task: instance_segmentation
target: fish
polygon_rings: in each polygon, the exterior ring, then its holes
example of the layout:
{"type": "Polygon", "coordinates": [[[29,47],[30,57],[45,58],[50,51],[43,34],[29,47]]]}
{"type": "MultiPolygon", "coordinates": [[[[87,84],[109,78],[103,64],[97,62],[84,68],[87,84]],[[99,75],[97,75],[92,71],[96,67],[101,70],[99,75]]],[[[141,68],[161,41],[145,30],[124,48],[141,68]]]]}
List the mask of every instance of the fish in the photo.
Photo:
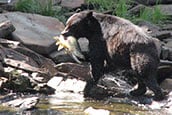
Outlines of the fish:
{"type": "Polygon", "coordinates": [[[78,59],[82,59],[85,60],[85,56],[82,54],[81,49],[79,43],[78,43],[76,38],[72,36],[65,37],[62,35],[58,36],[55,36],[54,39],[56,40],[56,44],[58,47],[57,51],[58,50],[59,51],[63,49],[65,49],[68,54],[78,63],[81,64],[82,62],[78,59]]]}

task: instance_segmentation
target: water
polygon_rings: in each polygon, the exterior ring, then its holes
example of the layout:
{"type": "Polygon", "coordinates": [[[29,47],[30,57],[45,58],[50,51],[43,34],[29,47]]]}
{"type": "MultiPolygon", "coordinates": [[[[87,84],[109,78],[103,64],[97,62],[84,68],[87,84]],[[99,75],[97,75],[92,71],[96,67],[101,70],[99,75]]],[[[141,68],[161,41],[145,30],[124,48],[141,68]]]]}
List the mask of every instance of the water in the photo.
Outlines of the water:
{"type": "Polygon", "coordinates": [[[151,112],[143,109],[140,107],[134,106],[134,105],[118,103],[110,103],[106,101],[97,101],[93,100],[85,101],[79,98],[82,98],[78,96],[75,97],[79,100],[78,102],[75,98],[71,98],[70,94],[66,94],[70,97],[58,98],[60,97],[58,95],[46,96],[41,97],[39,102],[34,109],[25,111],[15,110],[17,109],[6,107],[0,107],[0,115],[15,115],[19,114],[26,115],[85,115],[84,111],[88,108],[91,107],[95,109],[101,109],[110,111],[110,115],[146,115],[144,114],[154,115],[155,113],[156,112],[151,112]]]}

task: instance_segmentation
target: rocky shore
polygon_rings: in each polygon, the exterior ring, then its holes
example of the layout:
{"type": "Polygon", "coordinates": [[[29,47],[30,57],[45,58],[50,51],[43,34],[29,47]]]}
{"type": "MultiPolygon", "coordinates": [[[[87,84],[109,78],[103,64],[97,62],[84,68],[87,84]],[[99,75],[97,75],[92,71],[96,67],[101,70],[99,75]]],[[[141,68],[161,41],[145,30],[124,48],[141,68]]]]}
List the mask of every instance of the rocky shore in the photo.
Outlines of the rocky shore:
{"type": "MultiPolygon", "coordinates": [[[[0,100],[0,104],[6,106],[20,108],[20,110],[26,110],[35,107],[39,100],[41,94],[48,95],[54,94],[58,97],[62,97],[63,98],[71,96],[71,100],[80,101],[84,101],[83,95],[83,91],[87,80],[91,77],[89,63],[85,62],[81,64],[76,64],[72,58],[63,50],[58,52],[53,37],[58,36],[64,28],[64,24],[55,18],[44,16],[38,14],[24,13],[16,11],[10,11],[13,7],[14,1],[9,4],[3,3],[0,2],[0,57],[0,93],[1,91],[0,100]],[[26,94],[30,94],[30,96],[21,96],[26,94]],[[35,96],[36,93],[39,96],[35,96]]],[[[100,99],[106,97],[105,100],[109,103],[114,102],[127,103],[143,107],[144,108],[154,110],[161,110],[160,114],[172,114],[172,73],[172,19],[172,0],[165,0],[158,4],[163,12],[171,18],[160,25],[156,25],[145,21],[139,21],[138,24],[145,31],[152,36],[158,38],[162,46],[160,50],[161,54],[161,63],[159,67],[158,80],[162,88],[168,92],[167,99],[161,102],[154,102],[151,97],[152,93],[148,91],[148,96],[145,96],[136,98],[127,96],[130,89],[133,86],[124,79],[125,74],[125,70],[120,70],[100,80],[99,85],[92,90],[95,96],[101,95],[100,99]],[[118,76],[115,79],[114,76],[118,76]]],[[[73,10],[78,8],[82,9],[86,5],[84,0],[53,0],[53,3],[69,8],[72,12],[67,15],[73,14],[73,10]]],[[[140,0],[135,0],[138,4],[132,7],[130,11],[136,14],[142,5],[147,5],[153,8],[156,2],[154,0],[144,3],[140,0]]],[[[88,51],[88,41],[81,39],[80,42],[81,48],[84,53],[88,51]]]]}

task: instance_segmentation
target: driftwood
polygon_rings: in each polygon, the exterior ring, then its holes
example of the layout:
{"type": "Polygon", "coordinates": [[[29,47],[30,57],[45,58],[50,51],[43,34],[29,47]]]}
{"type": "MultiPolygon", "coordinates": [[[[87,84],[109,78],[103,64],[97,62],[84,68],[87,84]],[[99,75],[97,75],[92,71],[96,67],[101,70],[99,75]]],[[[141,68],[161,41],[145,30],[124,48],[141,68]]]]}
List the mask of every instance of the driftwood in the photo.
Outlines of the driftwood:
{"type": "Polygon", "coordinates": [[[3,38],[7,36],[13,32],[14,30],[15,32],[15,28],[10,21],[7,21],[0,23],[0,37],[3,38]]]}

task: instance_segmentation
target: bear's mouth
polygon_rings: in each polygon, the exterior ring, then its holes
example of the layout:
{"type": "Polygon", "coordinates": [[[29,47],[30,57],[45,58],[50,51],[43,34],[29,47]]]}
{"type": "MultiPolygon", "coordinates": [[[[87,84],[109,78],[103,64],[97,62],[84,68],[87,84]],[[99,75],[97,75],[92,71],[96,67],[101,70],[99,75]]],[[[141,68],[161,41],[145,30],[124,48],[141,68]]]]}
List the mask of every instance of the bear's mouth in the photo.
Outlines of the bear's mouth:
{"type": "Polygon", "coordinates": [[[84,55],[81,53],[81,50],[78,42],[76,38],[72,36],[65,37],[62,35],[58,36],[55,36],[54,39],[57,40],[56,43],[57,46],[58,44],[58,51],[64,48],[67,52],[77,63],[81,63],[78,58],[83,59],[85,59],[84,55]]]}

